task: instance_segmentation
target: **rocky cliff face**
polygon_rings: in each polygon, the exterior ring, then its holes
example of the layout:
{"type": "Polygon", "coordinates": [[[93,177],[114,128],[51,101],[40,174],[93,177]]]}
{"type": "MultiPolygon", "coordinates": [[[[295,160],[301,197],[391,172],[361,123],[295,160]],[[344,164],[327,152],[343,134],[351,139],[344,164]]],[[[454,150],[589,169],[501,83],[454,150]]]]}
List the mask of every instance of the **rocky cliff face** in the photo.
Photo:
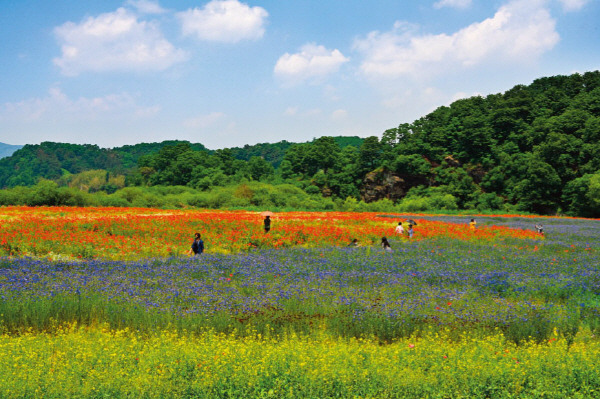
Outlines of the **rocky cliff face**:
{"type": "Polygon", "coordinates": [[[386,198],[395,201],[405,196],[408,188],[404,180],[390,171],[378,169],[367,174],[363,181],[363,188],[361,192],[361,196],[363,201],[368,203],[386,198]]]}

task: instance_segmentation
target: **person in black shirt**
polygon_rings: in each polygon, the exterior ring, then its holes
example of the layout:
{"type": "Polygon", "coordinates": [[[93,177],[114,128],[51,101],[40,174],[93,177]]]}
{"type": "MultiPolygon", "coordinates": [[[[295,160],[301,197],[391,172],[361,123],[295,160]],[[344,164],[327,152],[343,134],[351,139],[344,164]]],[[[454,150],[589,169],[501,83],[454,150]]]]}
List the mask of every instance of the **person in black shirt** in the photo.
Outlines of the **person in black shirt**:
{"type": "Polygon", "coordinates": [[[195,238],[192,244],[191,248],[194,256],[202,254],[204,250],[204,244],[202,239],[200,233],[195,233],[195,238]]]}
{"type": "Polygon", "coordinates": [[[264,227],[265,233],[268,233],[270,231],[271,221],[270,217],[271,216],[267,215],[264,220],[264,227]]]}
{"type": "Polygon", "coordinates": [[[386,237],[382,237],[381,244],[383,248],[386,252],[392,252],[391,246],[386,237]]]}

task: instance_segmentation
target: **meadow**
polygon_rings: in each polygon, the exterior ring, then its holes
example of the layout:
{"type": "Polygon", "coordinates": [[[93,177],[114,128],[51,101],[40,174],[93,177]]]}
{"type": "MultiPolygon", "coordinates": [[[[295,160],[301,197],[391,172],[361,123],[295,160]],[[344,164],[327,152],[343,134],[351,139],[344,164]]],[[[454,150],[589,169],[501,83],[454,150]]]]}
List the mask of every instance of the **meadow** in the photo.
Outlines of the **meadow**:
{"type": "Polygon", "coordinates": [[[477,230],[469,230],[467,216],[385,215],[366,213],[276,213],[270,234],[262,233],[262,216],[250,212],[200,211],[100,208],[10,208],[0,208],[0,357],[0,398],[43,397],[378,397],[485,397],[600,397],[600,373],[597,366],[600,353],[600,283],[597,220],[511,216],[479,216],[477,230]],[[186,256],[194,231],[202,232],[208,252],[199,257],[186,256]],[[414,239],[394,235],[394,226],[410,217],[418,222],[414,239]],[[382,236],[388,236],[394,252],[384,252],[378,244],[382,236]],[[542,222],[547,235],[537,235],[532,226],[542,222]],[[360,247],[347,247],[352,238],[359,238],[360,247]]]}

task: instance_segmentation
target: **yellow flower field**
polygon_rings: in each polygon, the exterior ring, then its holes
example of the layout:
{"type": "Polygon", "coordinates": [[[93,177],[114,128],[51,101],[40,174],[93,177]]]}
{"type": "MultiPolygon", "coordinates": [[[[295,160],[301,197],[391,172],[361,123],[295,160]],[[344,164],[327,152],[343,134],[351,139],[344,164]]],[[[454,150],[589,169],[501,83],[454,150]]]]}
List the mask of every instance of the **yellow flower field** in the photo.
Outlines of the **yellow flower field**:
{"type": "Polygon", "coordinates": [[[275,339],[258,335],[243,338],[207,332],[199,336],[162,330],[146,336],[127,330],[112,331],[101,327],[78,327],[74,324],[51,334],[24,334],[18,337],[0,336],[0,398],[41,397],[289,397],[508,397],[501,393],[511,391],[516,398],[521,393],[527,397],[594,397],[600,381],[596,368],[600,352],[600,343],[584,333],[569,348],[565,340],[556,337],[541,345],[531,343],[518,346],[508,343],[500,333],[485,337],[469,337],[453,340],[447,332],[429,334],[420,338],[405,339],[383,346],[369,339],[338,339],[324,333],[302,338],[291,336],[275,339]]]}

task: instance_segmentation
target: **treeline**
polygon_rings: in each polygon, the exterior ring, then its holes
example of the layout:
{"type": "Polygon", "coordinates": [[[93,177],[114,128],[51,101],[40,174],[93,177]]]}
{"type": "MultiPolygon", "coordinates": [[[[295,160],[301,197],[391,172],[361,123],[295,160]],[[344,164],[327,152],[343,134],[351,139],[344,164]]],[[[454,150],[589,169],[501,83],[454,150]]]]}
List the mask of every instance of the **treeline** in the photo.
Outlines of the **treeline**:
{"type": "Polygon", "coordinates": [[[200,144],[177,141],[102,149],[96,146],[49,143],[24,147],[10,157],[0,160],[0,187],[11,188],[1,193],[0,204],[27,203],[27,192],[48,190],[86,199],[85,204],[128,206],[185,207],[268,207],[284,209],[389,210],[409,211],[456,210],[466,209],[482,211],[525,212],[600,217],[600,71],[537,79],[530,86],[519,85],[504,93],[461,100],[440,108],[416,121],[387,130],[379,137],[320,137],[306,143],[283,142],[209,151],[200,144]]]}
{"type": "Polygon", "coordinates": [[[309,194],[297,185],[289,184],[271,184],[260,182],[251,182],[223,187],[215,187],[205,191],[186,186],[157,186],[145,187],[133,186],[121,188],[110,194],[104,191],[88,192],[76,188],[61,186],[56,182],[48,180],[41,180],[36,185],[27,187],[21,186],[0,190],[0,206],[7,205],[47,206],[141,207],[179,209],[194,207],[214,209],[235,209],[285,211],[299,210],[304,211],[337,211],[402,212],[411,210],[386,199],[368,203],[350,197],[344,200],[338,198],[324,197],[319,194],[309,194]]]}
{"type": "MultiPolygon", "coordinates": [[[[179,144],[182,141],[165,141],[161,143],[145,143],[111,149],[100,148],[96,145],[81,145],[64,143],[44,142],[38,145],[26,145],[12,154],[12,156],[0,159],[0,187],[5,188],[20,186],[30,186],[36,184],[40,178],[51,180],[57,180],[67,175],[80,173],[85,171],[102,169],[116,175],[126,175],[133,169],[137,168],[138,159],[145,155],[158,152],[161,148],[179,144]]],[[[207,150],[202,144],[189,144],[195,150],[207,150]]]]}

